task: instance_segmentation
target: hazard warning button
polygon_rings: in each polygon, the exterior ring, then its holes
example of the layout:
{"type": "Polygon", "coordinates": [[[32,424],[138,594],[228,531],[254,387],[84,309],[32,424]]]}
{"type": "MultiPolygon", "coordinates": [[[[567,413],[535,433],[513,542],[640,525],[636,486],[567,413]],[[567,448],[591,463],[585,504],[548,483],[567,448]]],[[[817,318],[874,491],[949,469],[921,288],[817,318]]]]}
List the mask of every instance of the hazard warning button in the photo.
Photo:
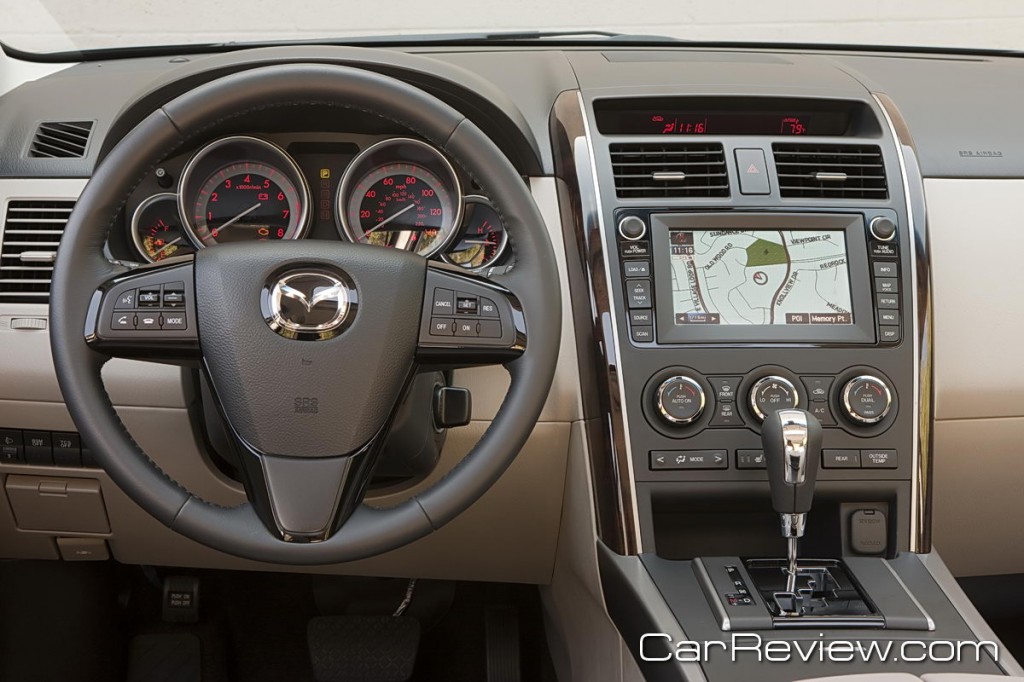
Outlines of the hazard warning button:
{"type": "Polygon", "coordinates": [[[740,193],[746,195],[770,195],[770,186],[765,154],[762,149],[735,149],[735,156],[740,186],[740,193]]]}

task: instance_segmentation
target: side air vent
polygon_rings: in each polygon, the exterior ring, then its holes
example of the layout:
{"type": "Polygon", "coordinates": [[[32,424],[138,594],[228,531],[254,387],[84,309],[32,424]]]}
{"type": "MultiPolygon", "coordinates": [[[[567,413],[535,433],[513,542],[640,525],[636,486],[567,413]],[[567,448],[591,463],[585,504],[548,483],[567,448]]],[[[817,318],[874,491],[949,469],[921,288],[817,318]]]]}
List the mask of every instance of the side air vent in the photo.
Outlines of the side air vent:
{"type": "Polygon", "coordinates": [[[44,303],[48,302],[53,265],[63,232],[74,205],[74,201],[38,200],[13,200],[8,203],[0,251],[0,302],[23,303],[44,303]]]}
{"type": "Polygon", "coordinates": [[[860,199],[888,199],[888,194],[885,170],[880,148],[873,145],[774,144],[773,149],[781,196],[793,198],[860,199]]]}
{"type": "Polygon", "coordinates": [[[729,186],[724,152],[722,144],[706,143],[653,143],[649,144],[612,144],[610,150],[616,193],[619,198],[674,198],[729,197],[729,186]]]}
{"type": "Polygon", "coordinates": [[[80,158],[84,156],[93,125],[92,121],[81,121],[77,122],[44,122],[39,125],[29,151],[29,156],[35,158],[80,158]]]}

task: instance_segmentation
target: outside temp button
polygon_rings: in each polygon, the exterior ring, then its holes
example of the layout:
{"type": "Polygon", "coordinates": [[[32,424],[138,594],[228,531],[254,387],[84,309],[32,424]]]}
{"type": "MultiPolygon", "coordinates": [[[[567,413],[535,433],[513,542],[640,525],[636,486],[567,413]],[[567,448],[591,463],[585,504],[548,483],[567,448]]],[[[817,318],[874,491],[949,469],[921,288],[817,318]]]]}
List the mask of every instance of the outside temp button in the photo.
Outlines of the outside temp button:
{"type": "Polygon", "coordinates": [[[686,376],[674,376],[664,381],[659,387],[656,394],[656,404],[660,414],[667,422],[677,425],[684,425],[689,424],[699,418],[705,407],[705,397],[704,390],[698,382],[686,376]]]}

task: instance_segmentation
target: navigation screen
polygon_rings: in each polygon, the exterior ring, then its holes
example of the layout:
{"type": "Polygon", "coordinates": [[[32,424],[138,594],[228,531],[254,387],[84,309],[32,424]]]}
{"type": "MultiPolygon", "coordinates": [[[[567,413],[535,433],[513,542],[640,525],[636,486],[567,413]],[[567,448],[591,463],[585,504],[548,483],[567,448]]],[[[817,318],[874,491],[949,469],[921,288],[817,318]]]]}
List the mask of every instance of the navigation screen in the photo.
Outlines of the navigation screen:
{"type": "Polygon", "coordinates": [[[844,230],[727,230],[670,230],[671,247],[672,300],[676,324],[766,325],[853,325],[849,268],[844,230]]]}

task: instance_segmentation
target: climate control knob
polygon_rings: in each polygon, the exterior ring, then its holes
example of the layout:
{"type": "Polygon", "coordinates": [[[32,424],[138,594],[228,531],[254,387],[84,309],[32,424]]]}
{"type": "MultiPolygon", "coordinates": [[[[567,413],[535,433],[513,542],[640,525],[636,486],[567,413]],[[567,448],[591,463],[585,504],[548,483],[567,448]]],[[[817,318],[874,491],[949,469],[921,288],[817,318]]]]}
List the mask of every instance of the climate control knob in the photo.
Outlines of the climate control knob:
{"type": "Polygon", "coordinates": [[[705,405],[705,394],[701,385],[695,380],[686,376],[678,375],[669,378],[661,383],[656,392],[655,400],[659,413],[664,420],[673,425],[687,425],[697,420],[703,412],[705,405]]]}
{"type": "Polygon", "coordinates": [[[762,422],[768,415],[782,409],[794,408],[799,406],[799,393],[792,382],[782,376],[773,375],[760,378],[753,386],[750,393],[750,406],[754,416],[762,422]]]}
{"type": "Polygon", "coordinates": [[[892,406],[892,397],[890,389],[882,379],[869,375],[861,375],[847,382],[841,393],[842,408],[845,415],[853,422],[859,424],[874,424],[879,422],[887,416],[892,406]]]}

